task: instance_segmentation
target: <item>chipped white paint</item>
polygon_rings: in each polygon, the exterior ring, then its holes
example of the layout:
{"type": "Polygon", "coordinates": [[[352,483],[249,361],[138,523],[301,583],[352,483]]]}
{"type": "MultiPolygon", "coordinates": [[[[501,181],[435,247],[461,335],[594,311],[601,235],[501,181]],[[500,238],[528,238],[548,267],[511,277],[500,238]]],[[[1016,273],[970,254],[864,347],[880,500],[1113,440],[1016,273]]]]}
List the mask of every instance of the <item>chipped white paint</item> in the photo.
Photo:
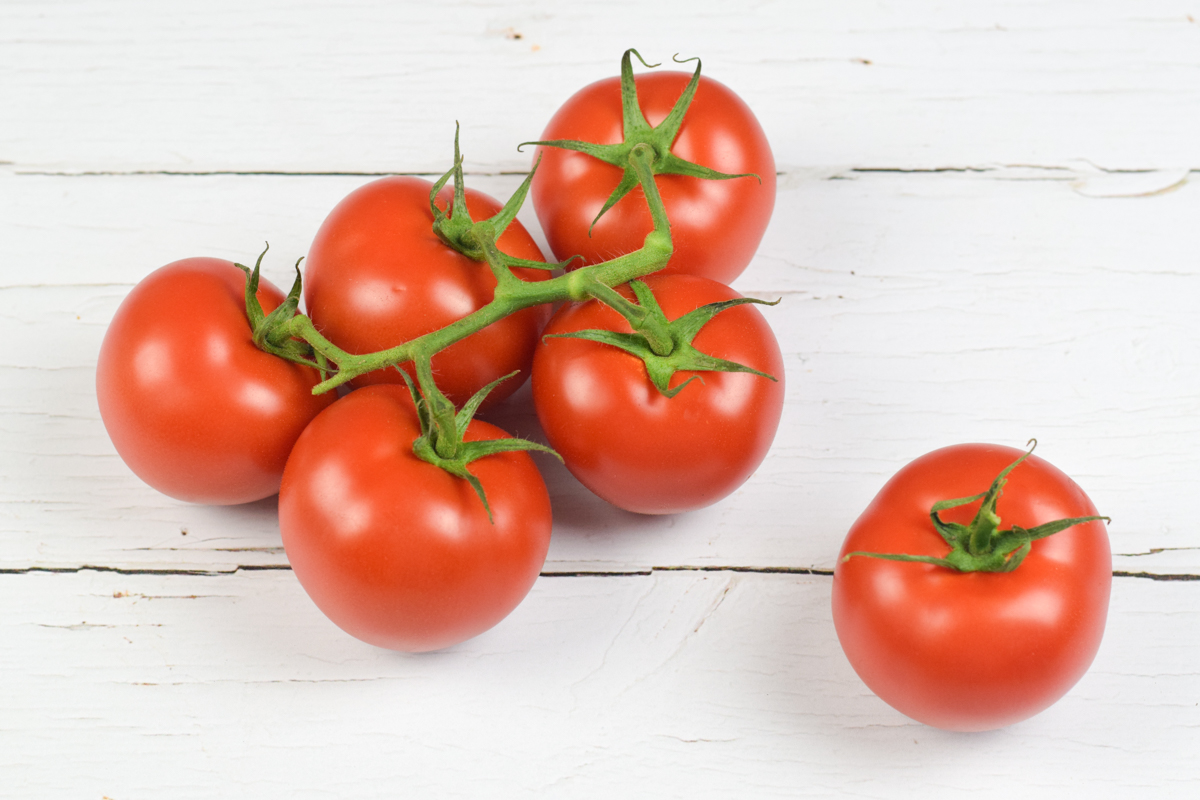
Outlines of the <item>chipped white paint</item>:
{"type": "MultiPolygon", "coordinates": [[[[988,736],[951,736],[907,722],[874,698],[850,672],[828,621],[829,577],[702,568],[829,570],[845,529],[890,473],[921,452],[956,441],[1041,442],[1039,452],[1075,477],[1109,516],[1118,572],[1200,575],[1200,537],[1193,510],[1200,467],[1200,186],[1200,3],[745,3],[606,3],[211,3],[193,4],[0,2],[0,381],[0,781],[19,798],[616,796],[759,797],[925,794],[1059,797],[1070,787],[1091,796],[1181,796],[1198,777],[1200,582],[1117,578],[1109,634],[1094,669],[1062,703],[1028,723],[988,736]],[[472,186],[506,196],[528,162],[514,151],[574,88],[610,73],[630,43],[652,58],[700,53],[707,71],[744,94],[764,121],[783,171],[775,220],[739,290],[784,301],[767,312],[787,356],[788,402],[774,451],[745,488],[712,509],[672,518],[641,518],[605,507],[551,460],[542,459],[557,518],[547,571],[526,603],[491,633],[444,653],[414,658],[376,651],[343,636],[319,615],[286,569],[271,500],[232,510],[178,504],[139,484],[114,454],[97,415],[91,375],[104,326],[133,282],[167,260],[201,254],[248,260],[269,240],[268,276],[283,284],[329,207],[373,172],[444,170],[454,119],[461,120],[472,186]],[[634,42],[621,24],[631,17],[647,20],[634,42]]],[[[495,414],[504,428],[540,435],[523,393],[495,414]]]]}

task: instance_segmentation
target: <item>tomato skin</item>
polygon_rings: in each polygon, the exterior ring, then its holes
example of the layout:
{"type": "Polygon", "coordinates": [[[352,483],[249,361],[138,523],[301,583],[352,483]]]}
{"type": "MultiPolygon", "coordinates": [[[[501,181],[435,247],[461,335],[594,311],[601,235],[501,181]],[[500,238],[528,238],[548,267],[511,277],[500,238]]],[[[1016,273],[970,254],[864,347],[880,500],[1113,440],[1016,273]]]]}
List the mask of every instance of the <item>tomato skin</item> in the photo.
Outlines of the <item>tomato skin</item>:
{"type": "MultiPolygon", "coordinates": [[[[314,238],[304,267],[306,309],[316,328],[342,349],[355,355],[380,351],[444,327],[492,301],[496,282],[488,266],[462,255],[442,242],[432,231],[433,216],[429,206],[430,182],[412,177],[387,177],[368,183],[349,194],[328,215],[314,238]]],[[[438,353],[431,362],[439,388],[459,407],[487,383],[518,369],[522,374],[498,386],[484,403],[487,408],[513,393],[527,376],[538,333],[551,312],[548,306],[525,309],[497,322],[438,353]]],[[[541,251],[518,221],[513,221],[498,240],[499,249],[518,258],[543,261],[541,251]]],[[[480,221],[498,213],[502,204],[484,194],[467,188],[466,202],[473,219],[480,221]]],[[[351,381],[352,386],[403,382],[397,371],[389,369],[370,372],[351,381]]],[[[515,273],[524,280],[546,280],[549,271],[519,268],[515,273]]],[[[453,197],[453,188],[448,186],[438,196],[444,210],[453,197]]]]}
{"type": "MultiPolygon", "coordinates": [[[[297,442],[284,474],[279,504],[280,529],[287,556],[299,581],[318,607],[344,631],[375,646],[412,652],[442,649],[480,634],[498,623],[528,594],[544,563],[551,532],[551,510],[544,482],[527,452],[509,452],[480,458],[468,467],[481,480],[495,519],[494,526],[469,483],[415,457],[411,446],[419,434],[419,423],[406,387],[378,384],[350,393],[316,418],[297,442]]],[[[503,438],[508,434],[477,419],[469,426],[465,440],[503,438]]]]}
{"type": "MultiPolygon", "coordinates": [[[[276,494],[290,449],[308,422],[335,399],[332,393],[314,397],[310,390],[320,381],[319,372],[263,352],[254,345],[245,307],[245,274],[231,262],[213,258],[190,258],[167,264],[140,281],[120,305],[104,337],[97,364],[96,387],[100,412],[111,440],[125,463],[148,485],[176,499],[206,504],[239,504],[276,494]]],[[[257,297],[267,313],[283,301],[283,292],[261,279],[257,297]]]]}
{"type": "MultiPolygon", "coordinates": [[[[890,561],[858,556],[842,562],[848,551],[944,556],[948,549],[929,519],[930,508],[937,501],[970,496],[986,489],[998,474],[1022,454],[1019,450],[995,445],[965,444],[935,450],[904,467],[886,485],[850,529],[834,572],[832,610],[839,641],[856,672],[880,698],[913,719],[948,730],[977,731],[1003,727],[1033,716],[1061,698],[1085,674],[1099,648],[1105,626],[1111,586],[1112,562],[1107,532],[1101,520],[1080,524],[1034,542],[1026,560],[1010,573],[960,573],[934,565],[890,561]]],[[[1092,502],[1069,477],[1042,459],[1031,456],[1013,470],[996,507],[1003,529],[1016,525],[1027,528],[1058,519],[1097,515],[1092,502]]],[[[941,519],[968,524],[979,506],[978,502],[942,512],[941,519]]]]}
{"type": "MultiPolygon", "coordinates": [[[[562,456],[567,467],[589,490],[622,509],[647,514],[680,513],[713,504],[735,490],[753,473],[768,452],[781,416],[784,393],[784,365],[774,334],[756,307],[743,305],[725,310],[710,321],[692,341],[696,348],[709,355],[735,361],[775,376],[778,382],[754,374],[679,371],[669,385],[676,387],[695,374],[701,377],[672,398],[663,397],[650,381],[642,360],[607,344],[568,338],[543,339],[533,362],[533,396],[537,414],[552,447],[562,456]]],[[[653,275],[645,279],[670,321],[704,304],[740,297],[723,284],[693,275],[653,275]]],[[[563,306],[549,322],[545,335],[596,328],[630,332],[627,321],[609,307],[593,300],[563,306]]],[[[620,287],[623,294],[633,297],[628,287],[620,287]]]]}
{"type": "MultiPolygon", "coordinates": [[[[686,272],[728,284],[744,271],[757,249],[774,208],[776,189],[775,162],[767,139],[752,111],[731,89],[703,75],[671,152],[681,158],[728,174],[753,173],[758,176],[718,180],[664,174],[655,178],[669,218],[675,251],[664,272],[686,272]]],[[[622,177],[622,169],[581,153],[540,145],[534,157],[541,160],[532,183],[531,198],[550,247],[558,260],[581,254],[585,263],[595,263],[639,249],[653,226],[647,205],[640,189],[633,190],[605,213],[588,233],[594,219],[622,177]]],[[[566,139],[613,145],[624,140],[619,77],[611,77],[584,87],[561,106],[542,133],[541,140],[566,139]]],[[[692,75],[681,72],[656,72],[636,76],[639,101],[648,122],[655,126],[665,119],[692,75]]]]}

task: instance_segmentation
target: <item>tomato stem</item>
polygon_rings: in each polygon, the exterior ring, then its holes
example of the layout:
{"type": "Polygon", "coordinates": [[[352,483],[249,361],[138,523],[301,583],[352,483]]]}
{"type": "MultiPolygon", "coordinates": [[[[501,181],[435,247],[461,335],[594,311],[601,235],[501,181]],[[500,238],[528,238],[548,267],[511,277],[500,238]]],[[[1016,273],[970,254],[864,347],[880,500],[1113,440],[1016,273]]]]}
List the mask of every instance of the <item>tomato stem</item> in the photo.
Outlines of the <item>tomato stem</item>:
{"type": "MultiPolygon", "coordinates": [[[[647,369],[659,390],[671,397],[683,387],[668,388],[670,377],[679,368],[756,372],[741,365],[727,363],[695,351],[690,342],[702,322],[730,305],[756,300],[745,299],[704,307],[669,325],[653,297],[637,279],[666,267],[674,250],[670,222],[655,179],[656,172],[671,172],[669,164],[679,161],[668,150],[699,79],[699,65],[673,116],[675,131],[663,128],[669,140],[628,141],[619,156],[626,175],[624,192],[640,184],[653,224],[640,249],[540,281],[524,281],[513,270],[517,268],[565,269],[576,257],[555,265],[515,258],[500,250],[497,241],[524,203],[537,164],[499,213],[487,220],[473,221],[465,203],[465,185],[457,125],[452,167],[433,184],[429,198],[435,234],[448,246],[474,260],[484,262],[497,280],[492,301],[446,326],[385,350],[363,354],[347,353],[318,331],[308,316],[298,313],[300,275],[286,303],[266,317],[253,299],[260,268],[247,272],[247,312],[257,345],[282,357],[319,368],[323,379],[313,390],[314,395],[328,392],[364,374],[387,368],[399,369],[416,403],[423,432],[413,445],[415,455],[469,482],[492,516],[481,483],[466,467],[471,461],[496,452],[533,449],[554,452],[542,445],[519,439],[463,442],[463,435],[479,404],[499,380],[481,390],[458,412],[437,386],[430,363],[435,353],[522,309],[549,303],[597,298],[624,314],[647,349],[647,369]],[[452,178],[455,193],[447,212],[437,204],[437,196],[452,178]],[[612,288],[633,281],[639,304],[627,300],[612,288]],[[416,383],[401,365],[413,361],[416,383]]],[[[637,104],[626,52],[624,63],[634,109],[637,104]]],[[[703,177],[731,177],[707,170],[703,177]]]]}
{"type": "Polygon", "coordinates": [[[453,459],[457,454],[459,438],[456,434],[456,426],[455,422],[456,410],[453,404],[437,387],[432,373],[431,358],[416,358],[415,363],[418,383],[427,408],[432,425],[430,438],[435,452],[442,459],[453,459]]]}
{"type": "Polygon", "coordinates": [[[642,335],[651,351],[656,355],[662,357],[669,356],[676,348],[670,332],[669,325],[664,316],[651,313],[651,309],[628,300],[616,290],[601,283],[597,283],[588,288],[590,296],[617,311],[627,320],[634,331],[642,335]]]}
{"type": "MultiPolygon", "coordinates": [[[[472,223],[453,234],[464,247],[479,254],[496,276],[497,286],[491,302],[445,327],[386,350],[365,354],[351,354],[343,351],[319,333],[305,315],[297,314],[282,322],[287,336],[302,340],[336,367],[336,371],[314,388],[314,393],[323,393],[369,372],[431,357],[452,344],[519,310],[540,304],[589,298],[596,286],[612,287],[659,270],[667,263],[673,251],[669,222],[649,166],[654,154],[646,147],[633,149],[628,158],[640,181],[656,227],[645,238],[641,249],[601,263],[587,266],[543,281],[524,281],[512,272],[512,259],[498,249],[495,241],[499,234],[490,222],[472,223]]],[[[444,220],[452,220],[466,204],[461,202],[444,220]]]]}

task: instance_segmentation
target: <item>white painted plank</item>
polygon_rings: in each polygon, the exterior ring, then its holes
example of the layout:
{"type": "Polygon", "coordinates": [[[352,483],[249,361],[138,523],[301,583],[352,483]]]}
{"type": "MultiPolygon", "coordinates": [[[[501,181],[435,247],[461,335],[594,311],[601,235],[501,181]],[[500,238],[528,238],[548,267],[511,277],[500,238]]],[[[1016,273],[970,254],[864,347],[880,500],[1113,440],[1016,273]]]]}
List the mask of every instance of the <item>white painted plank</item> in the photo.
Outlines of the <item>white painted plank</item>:
{"type": "Polygon", "coordinates": [[[150,4],[135,0],[75,1],[7,0],[0,8],[0,159],[29,170],[74,171],[142,170],[429,171],[440,165],[456,119],[462,121],[471,166],[523,170],[529,161],[514,150],[519,142],[535,138],[560,102],[586,83],[616,74],[621,52],[634,45],[651,61],[668,61],[674,53],[704,58],[708,72],[744,95],[763,122],[781,165],[928,168],[1029,164],[1055,166],[1092,163],[1110,169],[1200,167],[1200,146],[1194,134],[1200,97],[1200,3],[1190,0],[1031,3],[1011,0],[948,4],[937,2],[761,2],[730,5],[713,1],[558,3],[547,0],[292,2],[269,0],[150,4]]]}
{"type": "MultiPolygon", "coordinates": [[[[618,511],[593,498],[550,460],[542,461],[554,496],[557,522],[549,569],[618,571],[683,564],[830,568],[843,533],[887,477],[909,459],[946,443],[979,440],[1017,445],[1038,436],[1042,454],[1074,476],[1113,520],[1112,532],[1119,570],[1196,573],[1200,545],[1191,510],[1193,476],[1200,471],[1200,334],[1189,321],[1200,289],[1196,261],[1200,191],[1190,184],[1168,194],[1132,199],[1099,199],[1082,195],[1069,180],[1011,180],[1003,173],[976,175],[849,173],[824,181],[811,174],[786,175],[773,225],[755,262],[737,285],[749,293],[785,300],[767,313],[788,360],[787,406],[776,445],[763,467],[744,489],[714,508],[675,518],[644,518],[618,511]]],[[[282,284],[327,209],[362,177],[51,177],[9,175],[2,178],[9,208],[0,218],[0,336],[9,346],[0,357],[0,425],[7,441],[0,453],[0,525],[6,537],[5,566],[109,566],[203,569],[283,563],[270,500],[241,510],[197,508],[175,503],[146,488],[118,461],[99,423],[92,388],[94,362],[106,323],[132,282],[168,259],[203,254],[251,260],[263,236],[274,242],[267,273],[282,284]]],[[[537,424],[521,396],[501,413],[500,421],[519,434],[538,436],[537,424]]],[[[515,188],[516,176],[473,176],[472,183],[499,195],[515,188]]]]}
{"type": "MultiPolygon", "coordinates": [[[[534,0],[177,3],[0,1],[0,446],[0,780],[20,798],[357,797],[894,797],[1191,796],[1195,782],[1198,582],[1117,578],[1107,639],[1090,674],[1054,709],[1002,732],[951,736],[907,721],[870,695],[841,655],[828,614],[828,576],[660,568],[685,566],[829,570],[845,529],[887,477],[913,456],[956,440],[1041,441],[1039,452],[1077,478],[1112,522],[1117,571],[1200,575],[1200,542],[1190,509],[1200,465],[1200,334],[1196,330],[1200,147],[1200,2],[944,2],[562,3],[534,0]],[[118,460],[100,425],[91,383],[101,334],[122,296],[151,268],[199,253],[249,261],[269,238],[268,276],[283,284],[328,208],[368,177],[327,173],[442,172],[457,119],[474,186],[503,196],[529,161],[515,151],[577,87],[610,74],[630,44],[653,59],[692,54],[751,103],[769,133],[783,174],[776,218],[740,290],[785,301],[768,312],[788,358],[788,402],[776,448],[745,489],[712,509],[672,518],[640,518],[608,507],[543,458],[557,519],[547,571],[524,604],[494,631],[446,652],[413,658],[376,650],[340,634],[310,603],[286,566],[271,500],[231,510],[177,504],[141,484],[118,460]]],[[[502,426],[536,438],[537,422],[520,395],[496,413],[502,426]]]]}
{"type": "Polygon", "coordinates": [[[693,797],[900,796],[897,786],[929,796],[1127,797],[1138,788],[1159,797],[1182,797],[1200,774],[1193,755],[1200,744],[1194,700],[1197,640],[1166,633],[1200,626],[1199,585],[1117,579],[1107,637],[1093,668],[1065,699],[1041,715],[1003,731],[980,735],[946,734],[909,721],[872,696],[842,656],[829,617],[828,577],[689,572],[602,578],[543,578],[513,615],[490,633],[446,652],[413,657],[375,649],[348,638],[318,615],[290,573],[270,571],[206,577],[129,575],[102,573],[0,575],[0,675],[5,711],[0,720],[0,769],[9,791],[29,800],[42,797],[187,798],[233,793],[266,797],[693,797]]]}

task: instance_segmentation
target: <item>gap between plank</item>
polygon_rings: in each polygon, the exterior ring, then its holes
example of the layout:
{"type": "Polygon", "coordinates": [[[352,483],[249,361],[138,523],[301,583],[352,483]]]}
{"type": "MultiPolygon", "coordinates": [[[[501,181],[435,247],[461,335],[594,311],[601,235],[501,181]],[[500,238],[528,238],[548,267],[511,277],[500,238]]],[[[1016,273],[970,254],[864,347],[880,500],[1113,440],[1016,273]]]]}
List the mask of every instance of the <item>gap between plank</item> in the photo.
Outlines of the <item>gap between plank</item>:
{"type": "MultiPolygon", "coordinates": [[[[756,574],[781,574],[832,577],[834,570],[817,568],[731,565],[711,566],[681,565],[669,565],[631,570],[545,570],[538,575],[547,578],[572,577],[616,577],[649,576],[656,572],[730,572],[756,574]]],[[[292,571],[289,564],[271,565],[240,565],[223,570],[152,568],[128,568],[92,565],[73,567],[46,567],[0,568],[0,575],[22,575],[39,573],[56,574],[74,574],[89,571],[127,575],[186,576],[214,576],[235,574],[241,572],[274,571],[292,571]]],[[[1200,574],[1184,573],[1157,573],[1116,570],[1112,573],[1114,578],[1135,578],[1156,581],[1200,581],[1200,574]]]]}

